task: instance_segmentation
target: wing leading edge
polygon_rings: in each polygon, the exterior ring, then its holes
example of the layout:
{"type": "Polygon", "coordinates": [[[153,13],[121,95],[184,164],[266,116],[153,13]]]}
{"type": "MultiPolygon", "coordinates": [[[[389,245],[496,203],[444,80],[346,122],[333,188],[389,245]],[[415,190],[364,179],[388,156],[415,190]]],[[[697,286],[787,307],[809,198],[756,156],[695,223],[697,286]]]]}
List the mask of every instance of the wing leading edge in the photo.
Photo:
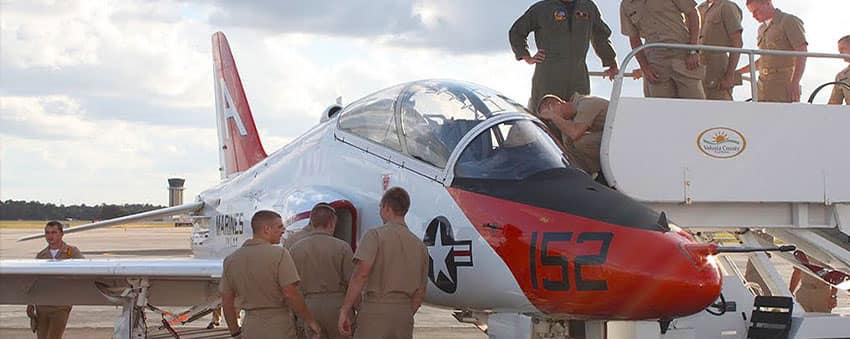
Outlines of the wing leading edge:
{"type": "Polygon", "coordinates": [[[125,288],[135,282],[143,281],[148,289],[150,303],[156,305],[183,306],[194,306],[200,302],[218,297],[218,285],[222,270],[222,260],[218,259],[91,259],[51,260],[0,260],[0,304],[59,304],[82,305],[115,305],[114,301],[105,296],[104,290],[125,288]]]}
{"type": "MultiPolygon", "coordinates": [[[[204,202],[194,202],[177,206],[144,212],[126,216],[78,226],[64,229],[65,234],[78,232],[87,230],[107,227],[129,223],[137,221],[146,220],[163,217],[183,214],[199,210],[204,207],[204,202]]],[[[18,241],[22,241],[35,239],[44,237],[44,233],[39,233],[26,236],[19,238],[18,241]]]]}

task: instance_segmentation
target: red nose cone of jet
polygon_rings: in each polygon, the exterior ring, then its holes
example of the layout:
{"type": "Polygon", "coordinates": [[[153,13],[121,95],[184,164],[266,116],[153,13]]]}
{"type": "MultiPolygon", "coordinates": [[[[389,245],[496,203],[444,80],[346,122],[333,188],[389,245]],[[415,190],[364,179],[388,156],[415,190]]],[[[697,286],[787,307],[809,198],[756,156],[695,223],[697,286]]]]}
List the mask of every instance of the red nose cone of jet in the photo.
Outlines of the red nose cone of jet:
{"type": "Polygon", "coordinates": [[[619,319],[623,320],[668,319],[689,315],[701,311],[720,297],[721,277],[709,246],[694,243],[689,237],[678,233],[624,226],[457,189],[450,189],[451,194],[473,224],[510,269],[520,287],[531,302],[542,312],[584,319],[619,319]]]}

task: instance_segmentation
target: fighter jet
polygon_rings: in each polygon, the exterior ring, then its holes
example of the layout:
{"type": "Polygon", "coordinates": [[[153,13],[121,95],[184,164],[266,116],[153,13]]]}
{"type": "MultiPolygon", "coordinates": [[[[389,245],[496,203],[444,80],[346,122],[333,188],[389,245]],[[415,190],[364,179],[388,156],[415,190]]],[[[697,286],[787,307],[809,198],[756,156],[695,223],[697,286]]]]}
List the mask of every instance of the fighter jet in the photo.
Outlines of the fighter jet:
{"type": "MultiPolygon", "coordinates": [[[[198,318],[218,303],[217,287],[222,259],[251,237],[250,218],[258,210],[274,210],[284,217],[287,237],[307,224],[311,207],[318,202],[329,202],[340,213],[336,235],[356,249],[359,236],[382,224],[377,201],[388,187],[401,186],[410,193],[412,204],[406,220],[409,228],[429,248],[430,264],[426,302],[453,309],[490,314],[524,314],[546,319],[668,320],[702,311],[719,298],[722,278],[714,259],[719,247],[700,243],[661,214],[607,186],[601,185],[573,165],[543,123],[519,104],[498,92],[476,84],[449,80],[414,81],[384,89],[344,106],[335,103],[323,112],[319,122],[300,137],[270,155],[264,150],[230,49],[223,32],[212,36],[221,182],[199,194],[192,203],[67,229],[71,233],[162,216],[190,213],[194,226],[191,242],[194,259],[87,259],[58,261],[0,260],[0,304],[64,303],[89,305],[122,304],[126,307],[115,333],[144,333],[144,308],[158,310],[160,306],[194,306],[191,312],[181,313],[180,323],[198,318]]],[[[173,324],[174,316],[163,321],[173,324]]]]}

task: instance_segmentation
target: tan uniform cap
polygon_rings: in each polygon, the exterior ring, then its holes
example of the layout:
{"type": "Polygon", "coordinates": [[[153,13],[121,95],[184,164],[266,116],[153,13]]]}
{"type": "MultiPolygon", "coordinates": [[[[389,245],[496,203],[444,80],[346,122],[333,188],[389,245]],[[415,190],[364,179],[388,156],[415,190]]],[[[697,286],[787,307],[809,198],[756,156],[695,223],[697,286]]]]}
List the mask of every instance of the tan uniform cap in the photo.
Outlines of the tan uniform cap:
{"type": "Polygon", "coordinates": [[[422,241],[411,232],[406,226],[401,224],[388,223],[383,226],[370,230],[364,235],[356,252],[354,258],[370,264],[372,268],[369,277],[366,288],[366,301],[383,299],[388,297],[395,298],[399,296],[412,297],[413,293],[418,289],[426,287],[429,262],[427,250],[422,241]]]}
{"type": "Polygon", "coordinates": [[[223,266],[223,274],[220,285],[220,292],[225,293],[235,293],[242,301],[242,308],[248,311],[253,310],[278,308],[287,309],[282,293],[282,288],[301,280],[288,250],[282,247],[272,245],[261,240],[249,239],[241,247],[225,258],[223,266]]]}
{"type": "Polygon", "coordinates": [[[326,233],[314,230],[291,247],[291,254],[299,273],[301,280],[299,285],[302,292],[305,296],[313,294],[332,293],[345,293],[353,268],[353,254],[349,245],[345,242],[326,233]]]}

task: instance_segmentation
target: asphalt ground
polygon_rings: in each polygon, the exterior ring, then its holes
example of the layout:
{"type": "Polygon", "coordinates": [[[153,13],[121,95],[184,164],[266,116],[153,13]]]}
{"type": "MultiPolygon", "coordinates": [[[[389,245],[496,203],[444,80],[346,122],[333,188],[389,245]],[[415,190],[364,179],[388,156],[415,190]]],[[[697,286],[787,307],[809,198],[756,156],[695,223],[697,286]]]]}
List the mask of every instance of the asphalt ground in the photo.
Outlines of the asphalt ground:
{"type": "MultiPolygon", "coordinates": [[[[65,241],[80,248],[86,258],[133,258],[156,257],[174,258],[191,257],[190,242],[191,228],[124,228],[117,227],[65,235],[65,241]]],[[[414,338],[449,338],[476,339],[487,338],[484,334],[472,325],[457,322],[452,316],[452,311],[428,306],[423,306],[415,317],[414,338]]],[[[120,307],[106,306],[73,306],[65,335],[66,339],[81,338],[111,338],[113,322],[121,311],[120,307]]],[[[16,242],[18,237],[40,231],[31,229],[0,229],[0,259],[27,259],[32,258],[47,245],[43,240],[35,240],[24,242],[16,242]]],[[[23,305],[0,305],[0,338],[36,338],[29,330],[29,322],[23,305]]],[[[210,317],[206,316],[181,329],[187,331],[198,330],[209,322],[210,317]]],[[[158,325],[159,317],[151,312],[146,312],[149,327],[158,325]]]]}

